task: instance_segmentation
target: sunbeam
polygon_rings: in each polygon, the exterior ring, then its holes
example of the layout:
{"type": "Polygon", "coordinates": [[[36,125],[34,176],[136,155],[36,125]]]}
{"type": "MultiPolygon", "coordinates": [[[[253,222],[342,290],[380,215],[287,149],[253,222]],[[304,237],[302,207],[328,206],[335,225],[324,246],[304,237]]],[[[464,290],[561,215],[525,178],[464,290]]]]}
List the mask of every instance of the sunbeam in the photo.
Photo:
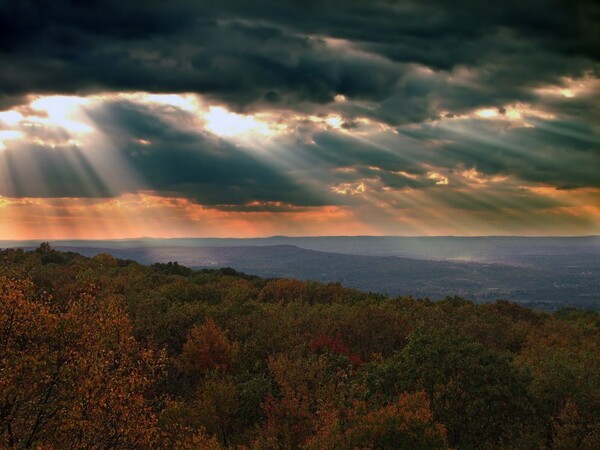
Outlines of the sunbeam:
{"type": "MultiPolygon", "coordinates": [[[[341,114],[311,115],[283,109],[246,114],[235,113],[196,94],[152,94],[142,93],[103,93],[86,96],[29,96],[28,103],[0,113],[0,195],[4,196],[2,230],[5,236],[66,237],[95,237],[229,235],[307,234],[310,230],[318,234],[350,233],[425,235],[453,234],[464,235],[523,233],[561,234],[565,226],[585,233],[598,228],[598,209],[592,204],[598,189],[554,192],[556,185],[542,182],[542,177],[556,171],[570,150],[557,146],[555,156],[538,149],[537,140],[546,135],[588,146],[599,145],[598,135],[523,104],[506,105],[503,109],[483,108],[417,126],[393,127],[369,117],[346,118],[341,114]],[[259,199],[250,191],[243,194],[244,201],[220,200],[214,204],[204,204],[195,198],[218,197],[214,176],[202,169],[201,161],[228,160],[235,167],[237,154],[247,158],[243,171],[260,169],[304,194],[294,194],[290,200],[276,200],[278,192],[261,189],[259,199]],[[161,175],[161,166],[147,166],[154,160],[167,164],[167,155],[194,155],[194,168],[182,165],[180,170],[189,171],[185,183],[171,182],[176,173],[161,175]],[[536,167],[526,175],[518,170],[525,163],[536,167]]],[[[585,177],[598,157],[591,151],[577,156],[588,164],[571,169],[585,177]]],[[[233,182],[256,187],[267,179],[252,181],[253,173],[240,171],[233,182]]],[[[348,99],[334,101],[346,107],[348,99]]]]}

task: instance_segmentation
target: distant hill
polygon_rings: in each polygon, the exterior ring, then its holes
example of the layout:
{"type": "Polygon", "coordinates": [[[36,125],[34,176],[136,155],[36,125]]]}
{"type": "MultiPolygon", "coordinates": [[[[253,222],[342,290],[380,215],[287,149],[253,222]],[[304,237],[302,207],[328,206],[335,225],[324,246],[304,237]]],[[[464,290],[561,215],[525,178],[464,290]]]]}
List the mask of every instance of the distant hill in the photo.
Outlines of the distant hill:
{"type": "MultiPolygon", "coordinates": [[[[413,237],[371,236],[297,237],[273,236],[275,237],[242,239],[236,238],[185,238],[163,239],[145,238],[117,240],[60,240],[51,242],[56,247],[94,247],[115,249],[169,247],[228,247],[290,245],[310,250],[338,253],[375,256],[399,256],[408,258],[434,260],[463,260],[467,261],[520,263],[523,259],[533,256],[556,256],[590,254],[600,255],[600,236],[568,237],[521,237],[501,236],[479,237],[413,237]]],[[[36,247],[41,241],[0,241],[0,248],[13,247],[36,247]]]]}
{"type": "MultiPolygon", "coordinates": [[[[502,298],[539,308],[552,310],[564,306],[600,309],[600,236],[568,237],[399,237],[383,236],[295,237],[275,236],[267,238],[239,239],[193,238],[160,239],[146,238],[119,240],[77,240],[53,241],[51,245],[61,250],[78,252],[90,256],[105,252],[120,258],[131,259],[145,264],[174,261],[195,268],[230,267],[264,277],[291,277],[309,280],[340,282],[349,287],[394,295],[409,295],[439,299],[449,295],[459,295],[475,301],[490,301],[502,298]]],[[[0,241],[0,248],[11,247],[36,248],[40,241],[0,241]]]]}
{"type": "MultiPolygon", "coordinates": [[[[563,253],[551,254],[560,248],[555,241],[554,246],[532,245],[530,241],[520,247],[521,253],[507,262],[499,263],[417,259],[394,256],[375,256],[317,251],[289,245],[233,246],[144,246],[124,248],[57,246],[59,250],[76,252],[89,256],[105,252],[124,259],[131,259],[145,264],[174,261],[193,268],[208,268],[229,267],[263,277],[287,277],[328,282],[339,282],[348,287],[394,295],[410,295],[440,300],[451,294],[480,302],[506,299],[539,308],[552,310],[565,306],[600,309],[600,254],[587,247],[588,253],[574,252],[581,241],[577,240],[573,246],[567,246],[563,253]],[[536,250],[538,254],[527,254],[523,249],[536,250]]],[[[486,249],[467,239],[468,246],[483,254],[486,249]]],[[[517,245],[512,237],[509,245],[517,245]]],[[[340,245],[335,237],[332,242],[340,245]]],[[[449,238],[452,245],[454,238],[449,238]]]]}

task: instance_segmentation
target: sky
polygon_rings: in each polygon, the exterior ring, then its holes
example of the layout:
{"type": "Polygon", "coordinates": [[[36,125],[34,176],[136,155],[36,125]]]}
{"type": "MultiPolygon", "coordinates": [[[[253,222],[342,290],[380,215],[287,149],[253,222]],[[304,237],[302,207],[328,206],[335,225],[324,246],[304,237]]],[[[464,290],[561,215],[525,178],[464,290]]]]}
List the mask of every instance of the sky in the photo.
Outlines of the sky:
{"type": "Polygon", "coordinates": [[[246,237],[280,235],[600,235],[600,3],[594,0],[413,1],[409,0],[230,1],[0,0],[0,239],[98,239],[140,237],[246,237]]]}

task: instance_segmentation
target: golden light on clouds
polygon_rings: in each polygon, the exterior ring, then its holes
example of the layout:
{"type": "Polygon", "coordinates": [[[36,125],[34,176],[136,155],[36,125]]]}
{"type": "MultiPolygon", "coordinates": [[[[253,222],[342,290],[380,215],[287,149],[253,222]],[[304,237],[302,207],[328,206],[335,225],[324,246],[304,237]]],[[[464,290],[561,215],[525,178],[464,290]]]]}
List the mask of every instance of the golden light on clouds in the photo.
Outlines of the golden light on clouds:
{"type": "Polygon", "coordinates": [[[544,96],[572,98],[584,96],[588,96],[591,94],[600,90],[600,79],[594,76],[590,73],[587,74],[579,78],[563,77],[560,84],[552,84],[537,88],[535,91],[538,95],[544,96]]]}
{"type": "Polygon", "coordinates": [[[476,111],[476,115],[481,118],[490,118],[497,117],[498,115],[498,110],[496,109],[481,109],[476,111]]]}
{"type": "Polygon", "coordinates": [[[0,130],[0,150],[2,150],[6,148],[6,146],[5,141],[22,139],[21,138],[23,137],[23,133],[21,131],[13,130],[0,130]]]}
{"type": "Polygon", "coordinates": [[[212,106],[202,116],[205,121],[205,128],[209,131],[219,136],[230,137],[251,134],[266,136],[272,135],[275,131],[265,122],[261,121],[250,115],[243,115],[230,112],[222,107],[212,106]]]}
{"type": "Polygon", "coordinates": [[[434,180],[436,185],[447,185],[448,183],[448,178],[441,174],[437,172],[428,172],[427,177],[430,179],[434,180]]]}
{"type": "Polygon", "coordinates": [[[332,192],[341,195],[360,195],[364,194],[367,190],[366,185],[365,187],[365,182],[360,182],[358,183],[342,183],[331,188],[332,192]]]}
{"type": "MultiPolygon", "coordinates": [[[[425,144],[407,138],[395,127],[373,118],[345,116],[342,109],[323,113],[267,109],[249,114],[237,113],[195,94],[107,93],[87,96],[29,96],[29,103],[0,113],[0,152],[18,154],[12,145],[27,144],[38,146],[38,151],[62,152],[60,163],[69,167],[86,192],[66,198],[0,197],[0,239],[37,239],[214,236],[324,235],[357,234],[429,235],[534,234],[588,234],[600,232],[600,189],[559,190],[543,183],[526,183],[513,173],[485,173],[471,164],[442,167],[424,157],[449,143],[444,138],[427,140],[425,144]],[[241,204],[203,205],[180,193],[150,189],[153,179],[143,178],[131,162],[155,150],[155,138],[144,135],[118,135],[97,126],[89,112],[111,103],[123,102],[130,108],[154,114],[161,125],[215,141],[224,141],[269,169],[281,174],[320,198],[316,204],[329,206],[300,206],[264,197],[241,204]],[[337,147],[319,148],[318,135],[335,140],[337,147]],[[384,166],[398,157],[407,166],[384,166]],[[130,156],[123,153],[120,145],[133,145],[130,156]],[[337,158],[347,157],[350,163],[336,166],[337,158]],[[419,154],[408,150],[416,143],[422,146],[419,154]],[[397,185],[384,180],[398,177],[397,185]]],[[[462,115],[450,115],[427,125],[452,130],[452,136],[476,137],[478,143],[487,144],[490,139],[514,156],[530,151],[503,138],[508,129],[540,126],[539,121],[556,119],[554,113],[528,103],[511,103],[499,108],[478,108],[462,115]],[[501,131],[497,138],[472,128],[472,122],[501,131]]],[[[45,176],[39,161],[32,161],[28,173],[15,171],[10,158],[0,159],[0,187],[4,193],[14,191],[16,184],[34,181],[40,186],[59,185],[63,180],[45,176]]],[[[595,87],[595,81],[573,80],[538,94],[572,99],[595,87]]],[[[338,108],[351,101],[339,93],[333,102],[338,108]]]]}
{"type": "Polygon", "coordinates": [[[36,113],[26,118],[28,121],[62,128],[71,134],[79,135],[93,132],[94,128],[86,121],[85,114],[81,108],[91,101],[84,97],[74,96],[42,96],[30,102],[29,107],[36,113]]]}
{"type": "Polygon", "coordinates": [[[127,92],[125,93],[114,93],[96,94],[89,97],[95,101],[104,102],[118,99],[135,103],[165,107],[169,107],[188,112],[196,112],[202,108],[202,102],[199,95],[190,93],[168,94],[162,94],[143,92],[127,92]]]}
{"type": "Polygon", "coordinates": [[[528,103],[518,102],[519,103],[506,104],[499,108],[484,108],[475,110],[465,114],[453,115],[449,115],[445,112],[441,113],[442,118],[441,122],[458,122],[473,119],[507,124],[509,128],[520,128],[518,127],[530,128],[534,127],[530,119],[540,119],[549,120],[556,119],[556,115],[551,112],[535,107],[528,103]]]}
{"type": "Polygon", "coordinates": [[[482,173],[478,171],[474,168],[467,170],[463,170],[459,172],[459,175],[465,179],[472,185],[486,185],[489,183],[500,183],[506,181],[509,177],[500,175],[492,176],[486,176],[482,173]]]}

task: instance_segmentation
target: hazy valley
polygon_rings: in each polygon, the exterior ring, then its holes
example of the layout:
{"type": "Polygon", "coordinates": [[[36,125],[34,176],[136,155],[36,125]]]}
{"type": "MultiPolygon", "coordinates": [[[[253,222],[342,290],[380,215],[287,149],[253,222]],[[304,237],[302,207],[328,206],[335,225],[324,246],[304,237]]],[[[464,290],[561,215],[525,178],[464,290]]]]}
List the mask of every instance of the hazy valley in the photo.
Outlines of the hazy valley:
{"type": "MultiPolygon", "coordinates": [[[[284,277],[327,282],[338,282],[347,287],[393,295],[410,295],[421,298],[441,299],[454,295],[481,302],[505,299],[536,308],[552,310],[566,306],[600,309],[600,236],[568,238],[484,237],[277,237],[258,239],[148,239],[113,241],[55,241],[52,246],[62,251],[73,251],[89,256],[104,253],[146,264],[175,261],[192,268],[212,268],[227,267],[263,277],[284,277]]],[[[2,246],[35,247],[34,242],[2,242],[2,246]]]]}

